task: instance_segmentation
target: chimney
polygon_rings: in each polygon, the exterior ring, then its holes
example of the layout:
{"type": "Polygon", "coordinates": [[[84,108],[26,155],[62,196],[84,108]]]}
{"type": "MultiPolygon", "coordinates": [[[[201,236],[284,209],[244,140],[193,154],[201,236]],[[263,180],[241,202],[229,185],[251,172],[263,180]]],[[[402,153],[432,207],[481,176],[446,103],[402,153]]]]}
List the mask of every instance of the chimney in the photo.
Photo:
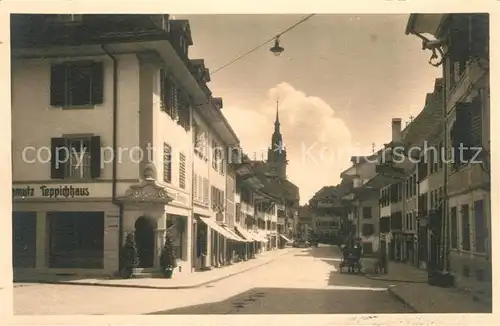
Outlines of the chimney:
{"type": "Polygon", "coordinates": [[[397,143],[401,141],[402,139],[401,135],[402,127],[402,119],[400,118],[393,118],[392,121],[392,142],[397,143]]]}

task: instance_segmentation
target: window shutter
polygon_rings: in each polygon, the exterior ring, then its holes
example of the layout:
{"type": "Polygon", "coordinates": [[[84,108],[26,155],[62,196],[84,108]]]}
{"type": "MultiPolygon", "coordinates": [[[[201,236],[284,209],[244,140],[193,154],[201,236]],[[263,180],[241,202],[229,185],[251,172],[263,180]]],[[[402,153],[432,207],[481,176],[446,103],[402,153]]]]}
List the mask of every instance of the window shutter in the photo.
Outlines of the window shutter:
{"type": "Polygon", "coordinates": [[[203,178],[203,189],[204,197],[203,199],[204,203],[208,205],[210,203],[209,199],[209,180],[207,178],[203,178]]]}
{"type": "Polygon", "coordinates": [[[198,182],[197,178],[198,178],[196,173],[194,173],[193,176],[193,198],[194,200],[198,200],[198,182]]]}
{"type": "Polygon", "coordinates": [[[167,106],[166,99],[166,91],[165,86],[166,88],[165,77],[165,71],[164,69],[160,69],[160,107],[164,112],[167,106]]]}
{"type": "Polygon", "coordinates": [[[67,153],[66,138],[51,138],[51,179],[64,179],[65,175],[65,170],[67,159],[68,161],[67,153]]]}
{"type": "Polygon", "coordinates": [[[471,127],[470,146],[481,146],[482,144],[482,97],[481,99],[482,94],[480,91],[479,93],[472,102],[471,109],[471,127]]]}
{"type": "MultiPolygon", "coordinates": [[[[471,115],[472,107],[471,103],[461,102],[457,104],[455,109],[456,113],[456,118],[454,127],[453,131],[454,135],[453,136],[454,140],[453,143],[455,147],[455,157],[454,161],[458,164],[465,163],[460,161],[460,144],[463,144],[463,147],[468,147],[471,142],[471,125],[472,117],[471,115]]],[[[467,161],[470,157],[470,151],[463,149],[463,159],[467,161]]]]}
{"type": "Polygon", "coordinates": [[[91,94],[92,104],[102,104],[103,102],[104,75],[103,64],[102,62],[94,62],[91,67],[92,71],[91,88],[91,94]]]}
{"type": "Polygon", "coordinates": [[[456,14],[451,17],[450,44],[449,52],[451,61],[454,62],[463,62],[468,58],[470,49],[469,44],[469,18],[467,14],[456,14]]]}
{"type": "Polygon", "coordinates": [[[489,14],[485,13],[478,14],[471,14],[470,21],[471,35],[471,39],[475,39],[473,43],[472,41],[470,45],[471,49],[471,56],[485,58],[489,58],[489,14]]]}
{"type": "Polygon", "coordinates": [[[65,99],[66,89],[65,85],[66,69],[64,64],[55,64],[51,66],[51,71],[50,82],[51,80],[50,89],[50,106],[61,107],[65,105],[65,99]]]}
{"type": "Polygon", "coordinates": [[[101,175],[101,143],[100,136],[93,136],[91,137],[90,146],[90,170],[91,178],[96,179],[94,178],[99,178],[101,175]]]}

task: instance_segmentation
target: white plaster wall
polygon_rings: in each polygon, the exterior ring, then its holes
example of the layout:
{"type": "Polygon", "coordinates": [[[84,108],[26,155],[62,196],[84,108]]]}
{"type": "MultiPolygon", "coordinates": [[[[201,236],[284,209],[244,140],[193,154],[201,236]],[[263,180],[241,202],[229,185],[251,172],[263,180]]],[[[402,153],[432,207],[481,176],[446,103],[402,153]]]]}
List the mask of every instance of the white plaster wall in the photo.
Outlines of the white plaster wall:
{"type": "MultiPolygon", "coordinates": [[[[51,107],[49,95],[50,83],[50,65],[62,59],[12,59],[12,119],[13,181],[41,181],[50,179],[50,163],[43,163],[39,161],[32,163],[24,163],[22,156],[23,149],[30,146],[40,149],[45,148],[50,149],[50,140],[54,137],[59,137],[63,134],[91,133],[101,136],[102,147],[112,146],[112,120],[113,116],[112,93],[112,76],[113,72],[111,60],[105,56],[63,58],[66,60],[79,60],[83,59],[102,60],[104,64],[104,101],[102,105],[96,105],[94,109],[72,109],[66,110],[51,107]]],[[[117,57],[119,62],[118,81],[118,105],[119,109],[118,122],[118,146],[122,148],[131,148],[137,145],[139,140],[138,106],[139,96],[139,70],[136,55],[121,55],[117,57]]],[[[138,178],[139,172],[136,165],[128,157],[125,151],[118,167],[117,175],[118,179],[131,179],[138,178]]],[[[101,174],[101,179],[112,179],[112,164],[105,164],[101,174]]],[[[42,158],[46,158],[48,151],[42,151],[42,158]]]]}

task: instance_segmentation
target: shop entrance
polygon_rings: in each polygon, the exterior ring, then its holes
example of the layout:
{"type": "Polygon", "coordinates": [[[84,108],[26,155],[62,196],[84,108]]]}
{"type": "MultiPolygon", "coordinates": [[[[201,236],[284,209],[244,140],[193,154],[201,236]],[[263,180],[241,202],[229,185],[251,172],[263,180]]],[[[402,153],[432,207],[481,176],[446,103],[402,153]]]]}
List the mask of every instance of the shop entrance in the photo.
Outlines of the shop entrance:
{"type": "Polygon", "coordinates": [[[154,266],[155,242],[155,230],[157,226],[156,220],[150,217],[140,216],[135,223],[135,239],[138,252],[139,260],[139,268],[150,268],[154,266]]]}

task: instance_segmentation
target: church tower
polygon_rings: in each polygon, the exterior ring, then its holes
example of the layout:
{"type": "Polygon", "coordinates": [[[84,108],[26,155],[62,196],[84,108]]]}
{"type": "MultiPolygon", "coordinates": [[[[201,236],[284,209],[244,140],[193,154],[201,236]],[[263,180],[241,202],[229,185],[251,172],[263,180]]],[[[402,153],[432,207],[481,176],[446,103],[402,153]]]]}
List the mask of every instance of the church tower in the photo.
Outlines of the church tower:
{"type": "Polygon", "coordinates": [[[268,154],[267,163],[273,173],[275,173],[278,178],[286,179],[286,168],[287,162],[286,155],[286,151],[283,140],[280,130],[279,113],[279,101],[277,101],[276,112],[276,118],[274,124],[274,133],[272,134],[271,145],[268,150],[268,154]]]}

